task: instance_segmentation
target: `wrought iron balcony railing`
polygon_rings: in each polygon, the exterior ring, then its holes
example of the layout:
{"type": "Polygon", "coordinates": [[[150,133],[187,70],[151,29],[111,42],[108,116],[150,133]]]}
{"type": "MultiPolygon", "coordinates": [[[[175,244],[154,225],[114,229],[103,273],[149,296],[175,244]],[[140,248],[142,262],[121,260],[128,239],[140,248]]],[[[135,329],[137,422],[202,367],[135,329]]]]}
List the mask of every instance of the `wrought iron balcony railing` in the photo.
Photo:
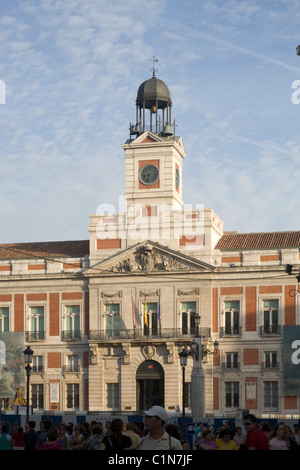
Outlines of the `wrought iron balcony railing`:
{"type": "Polygon", "coordinates": [[[64,330],[66,331],[62,331],[62,340],[65,341],[79,341],[82,339],[82,335],[81,331],[77,330],[64,330]]]}
{"type": "Polygon", "coordinates": [[[44,340],[45,338],[45,332],[43,331],[26,331],[25,336],[27,342],[36,341],[44,340]]]}
{"type": "Polygon", "coordinates": [[[69,373],[80,372],[81,368],[80,370],[80,365],[63,365],[62,368],[62,372],[65,373],[69,373]]]}
{"type": "Polygon", "coordinates": [[[260,326],[260,336],[276,335],[280,335],[281,333],[281,326],[277,324],[273,324],[275,325],[266,325],[260,326]]]}
{"type": "MultiPolygon", "coordinates": [[[[104,330],[93,330],[89,331],[89,339],[98,341],[122,339],[140,340],[141,339],[181,339],[193,338],[196,334],[196,328],[185,329],[157,328],[146,328],[127,329],[117,330],[108,329],[104,330]]],[[[204,338],[211,338],[211,332],[210,328],[204,328],[199,328],[199,335],[204,338]]]]}
{"type": "Polygon", "coordinates": [[[226,326],[220,328],[220,337],[227,336],[241,335],[241,327],[237,326],[226,326]]]}
{"type": "Polygon", "coordinates": [[[269,370],[274,369],[278,370],[280,367],[280,366],[279,362],[273,362],[268,361],[261,363],[261,367],[262,369],[266,369],[269,370]]]}

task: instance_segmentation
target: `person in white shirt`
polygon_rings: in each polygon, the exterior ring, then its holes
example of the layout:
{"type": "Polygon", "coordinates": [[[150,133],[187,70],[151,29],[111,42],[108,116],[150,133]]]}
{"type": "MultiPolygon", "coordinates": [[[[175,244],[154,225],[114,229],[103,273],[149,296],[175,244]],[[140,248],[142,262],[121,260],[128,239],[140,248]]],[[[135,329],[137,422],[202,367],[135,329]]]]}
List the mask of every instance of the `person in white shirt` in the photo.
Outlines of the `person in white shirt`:
{"type": "Polygon", "coordinates": [[[167,413],[163,407],[158,406],[154,406],[145,412],[145,430],[149,432],[145,437],[141,438],[135,450],[183,450],[181,442],[177,439],[171,436],[165,431],[164,426],[168,418],[167,413]]]}

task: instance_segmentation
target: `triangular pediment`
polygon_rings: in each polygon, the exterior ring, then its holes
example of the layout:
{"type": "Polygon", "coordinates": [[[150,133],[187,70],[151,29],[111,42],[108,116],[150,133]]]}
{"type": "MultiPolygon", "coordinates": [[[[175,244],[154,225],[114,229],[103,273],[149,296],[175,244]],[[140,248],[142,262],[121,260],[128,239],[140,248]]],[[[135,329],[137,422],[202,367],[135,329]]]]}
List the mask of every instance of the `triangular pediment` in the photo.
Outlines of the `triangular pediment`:
{"type": "Polygon", "coordinates": [[[145,131],[145,132],[138,136],[132,143],[137,143],[135,144],[143,143],[164,142],[165,140],[165,139],[157,134],[153,133],[150,131],[145,131]]]}
{"type": "Polygon", "coordinates": [[[151,273],[155,274],[159,273],[182,272],[187,272],[191,271],[196,272],[206,272],[215,270],[215,266],[213,266],[186,255],[178,251],[175,251],[158,243],[147,240],[121,252],[99,263],[82,273],[87,276],[96,276],[100,274],[126,273],[127,274],[131,273],[136,274],[151,273]]]}

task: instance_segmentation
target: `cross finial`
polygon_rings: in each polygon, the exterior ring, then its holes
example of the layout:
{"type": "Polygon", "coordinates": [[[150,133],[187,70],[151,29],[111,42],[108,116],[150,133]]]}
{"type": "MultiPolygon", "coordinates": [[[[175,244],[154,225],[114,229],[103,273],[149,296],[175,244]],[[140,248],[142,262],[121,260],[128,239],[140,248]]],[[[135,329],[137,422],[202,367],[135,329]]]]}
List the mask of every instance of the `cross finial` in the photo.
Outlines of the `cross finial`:
{"type": "Polygon", "coordinates": [[[155,62],[158,62],[159,60],[155,58],[155,57],[154,55],[152,59],[153,65],[152,69],[153,77],[155,77],[155,73],[158,69],[155,68],[155,62]]]}

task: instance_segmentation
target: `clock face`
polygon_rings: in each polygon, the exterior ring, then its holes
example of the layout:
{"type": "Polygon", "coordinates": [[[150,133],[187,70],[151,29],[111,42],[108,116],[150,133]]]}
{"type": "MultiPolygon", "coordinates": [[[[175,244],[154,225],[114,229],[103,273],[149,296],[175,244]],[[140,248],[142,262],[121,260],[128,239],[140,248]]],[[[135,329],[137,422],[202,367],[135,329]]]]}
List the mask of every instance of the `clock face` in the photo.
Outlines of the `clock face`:
{"type": "Polygon", "coordinates": [[[179,171],[178,168],[176,168],[175,173],[175,183],[176,189],[179,189],[179,181],[180,183],[179,177],[180,179],[179,175],[179,171]]]}
{"type": "Polygon", "coordinates": [[[157,181],[159,177],[159,170],[155,165],[151,164],[147,164],[140,168],[139,173],[139,179],[143,184],[147,185],[151,185],[157,182],[157,181]]]}

